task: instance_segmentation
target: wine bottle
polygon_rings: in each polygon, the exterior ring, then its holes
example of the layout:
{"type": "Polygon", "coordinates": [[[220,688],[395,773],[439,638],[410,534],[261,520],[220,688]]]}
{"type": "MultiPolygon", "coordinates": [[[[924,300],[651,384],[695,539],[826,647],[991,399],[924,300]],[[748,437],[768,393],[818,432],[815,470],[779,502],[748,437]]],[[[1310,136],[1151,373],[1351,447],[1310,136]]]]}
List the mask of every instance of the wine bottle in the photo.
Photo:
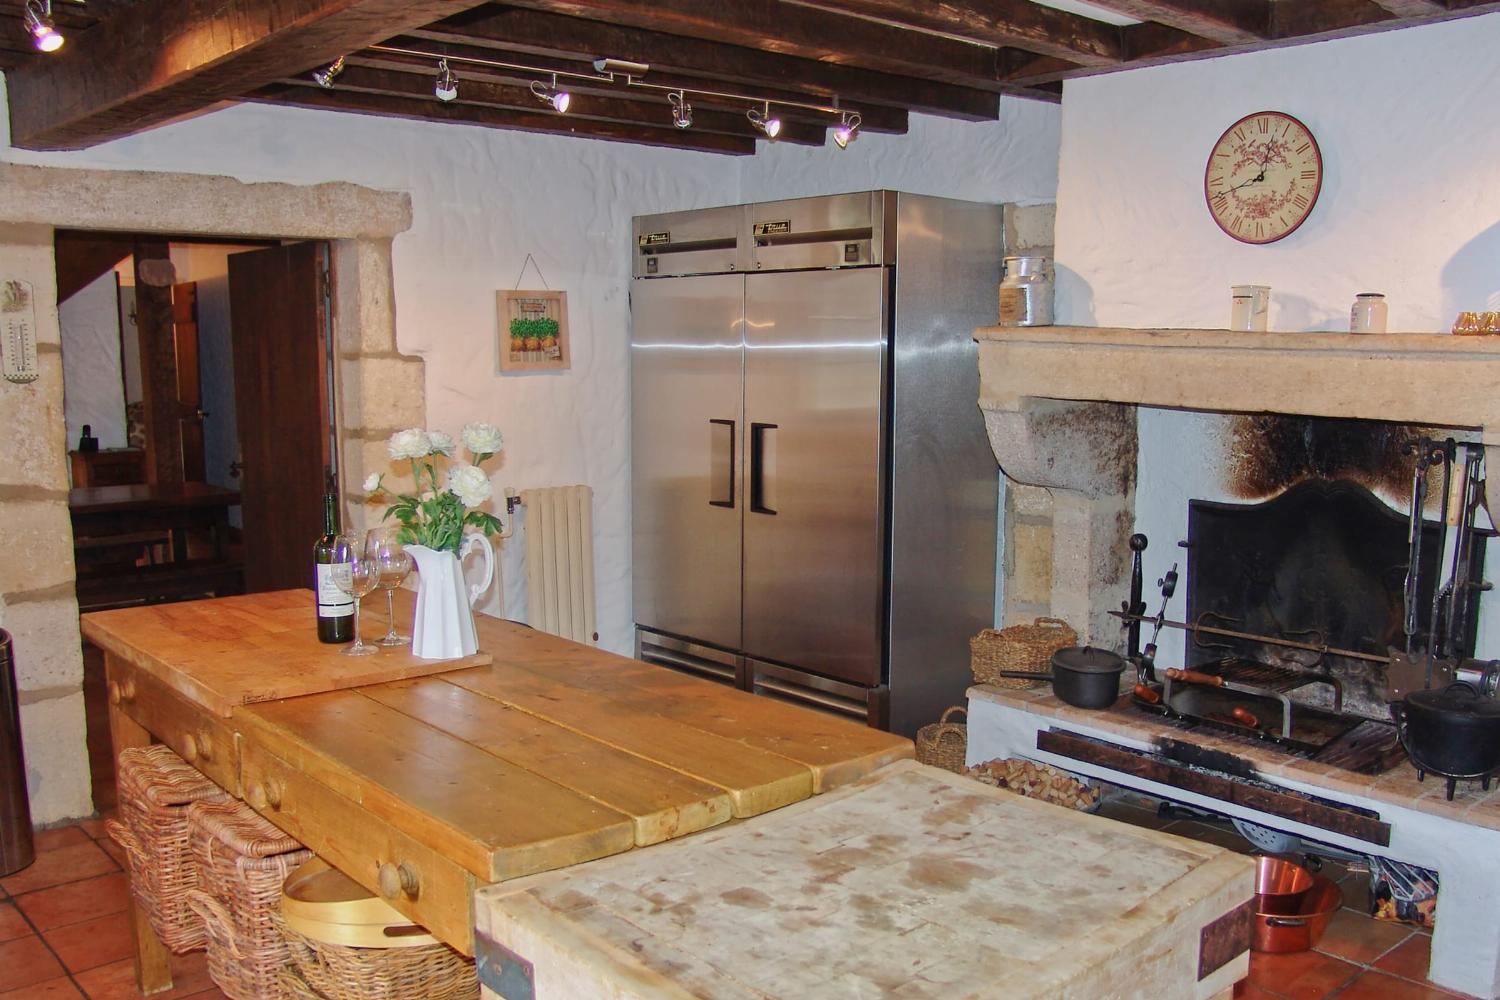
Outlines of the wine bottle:
{"type": "Polygon", "coordinates": [[[325,531],[314,547],[317,630],[319,641],[331,644],[352,642],[354,637],[353,619],[354,599],[335,584],[332,573],[337,538],[340,528],[336,493],[330,492],[324,496],[325,518],[325,531]]]}

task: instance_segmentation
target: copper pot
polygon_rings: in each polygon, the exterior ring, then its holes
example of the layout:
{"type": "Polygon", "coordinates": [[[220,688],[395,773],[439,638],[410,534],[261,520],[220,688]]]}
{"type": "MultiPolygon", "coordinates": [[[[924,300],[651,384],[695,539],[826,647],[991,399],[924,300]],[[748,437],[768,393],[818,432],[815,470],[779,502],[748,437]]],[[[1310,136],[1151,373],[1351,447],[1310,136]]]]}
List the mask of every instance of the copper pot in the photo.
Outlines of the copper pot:
{"type": "Polygon", "coordinates": [[[1296,912],[1290,915],[1263,913],[1256,914],[1251,948],[1259,952],[1292,952],[1308,950],[1320,940],[1330,918],[1342,905],[1342,890],[1331,879],[1321,876],[1312,877],[1312,886],[1304,894],[1296,912]]]}
{"type": "Polygon", "coordinates": [[[1269,856],[1257,856],[1256,861],[1256,909],[1258,913],[1285,915],[1298,913],[1303,898],[1313,885],[1313,876],[1304,868],[1292,862],[1269,856]]]}

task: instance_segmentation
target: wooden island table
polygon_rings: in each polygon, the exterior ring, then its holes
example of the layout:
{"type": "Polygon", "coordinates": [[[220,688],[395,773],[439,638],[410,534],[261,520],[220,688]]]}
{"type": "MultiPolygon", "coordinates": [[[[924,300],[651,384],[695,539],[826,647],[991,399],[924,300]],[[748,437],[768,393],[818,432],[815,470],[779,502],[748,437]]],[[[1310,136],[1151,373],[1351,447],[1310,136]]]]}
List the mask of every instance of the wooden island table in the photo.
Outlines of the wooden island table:
{"type": "MultiPolygon", "coordinates": [[[[914,753],[909,740],[734,690],[485,616],[477,617],[482,665],[418,660],[402,649],[354,659],[316,641],[311,591],[284,592],[98,612],[83,617],[83,636],[105,651],[114,750],[162,742],[234,796],[462,953],[474,955],[473,896],[478,887],[632,850],[773,810],[849,783],[914,753]]],[[[134,923],[138,980],[144,994],[171,986],[167,952],[137,908],[134,923]]],[[[372,603],[365,628],[373,636],[386,626],[372,603]]],[[[411,596],[399,591],[398,620],[408,620],[411,596]]]]}

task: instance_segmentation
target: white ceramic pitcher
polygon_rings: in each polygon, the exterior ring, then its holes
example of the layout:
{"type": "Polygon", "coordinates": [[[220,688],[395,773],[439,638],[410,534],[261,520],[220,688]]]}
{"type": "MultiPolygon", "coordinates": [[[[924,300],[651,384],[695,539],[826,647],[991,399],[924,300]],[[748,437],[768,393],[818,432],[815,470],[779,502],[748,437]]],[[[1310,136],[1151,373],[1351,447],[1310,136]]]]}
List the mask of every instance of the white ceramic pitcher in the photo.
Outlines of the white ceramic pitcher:
{"type": "Polygon", "coordinates": [[[467,533],[460,547],[460,555],[419,545],[409,545],[404,548],[416,561],[419,579],[411,652],[417,657],[431,659],[452,659],[474,654],[478,650],[472,608],[479,596],[487,590],[493,580],[495,561],[493,548],[486,537],[478,533],[467,533]],[[460,556],[476,547],[484,553],[484,575],[482,584],[470,585],[465,582],[460,556]]]}

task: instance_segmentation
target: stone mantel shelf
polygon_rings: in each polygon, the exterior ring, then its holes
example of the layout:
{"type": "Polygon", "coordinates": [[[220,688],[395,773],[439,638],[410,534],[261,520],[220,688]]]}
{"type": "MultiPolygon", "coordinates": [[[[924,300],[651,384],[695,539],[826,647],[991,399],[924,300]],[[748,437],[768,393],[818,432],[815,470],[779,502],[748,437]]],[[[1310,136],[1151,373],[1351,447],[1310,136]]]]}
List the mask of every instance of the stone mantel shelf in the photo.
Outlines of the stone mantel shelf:
{"type": "Polygon", "coordinates": [[[1479,429],[1483,443],[1500,446],[1500,338],[1464,337],[1426,333],[1357,334],[1310,332],[1252,332],[1206,329],[1142,329],[1050,326],[1046,327],[980,327],[976,332],[980,357],[982,408],[993,411],[1018,411],[1026,398],[1104,402],[1212,411],[1253,412],[1368,419],[1479,429]]]}

